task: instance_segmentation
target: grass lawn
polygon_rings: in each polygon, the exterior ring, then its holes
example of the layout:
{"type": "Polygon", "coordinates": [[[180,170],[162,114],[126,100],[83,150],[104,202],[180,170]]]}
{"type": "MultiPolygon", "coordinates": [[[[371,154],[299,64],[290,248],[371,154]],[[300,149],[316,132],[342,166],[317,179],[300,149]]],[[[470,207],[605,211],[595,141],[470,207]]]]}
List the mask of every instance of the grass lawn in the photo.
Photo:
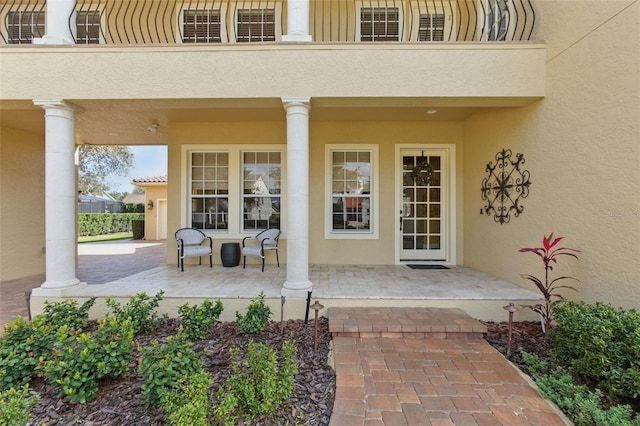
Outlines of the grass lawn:
{"type": "Polygon", "coordinates": [[[126,239],[130,239],[134,236],[132,232],[127,232],[123,233],[117,233],[104,235],[88,236],[78,236],[78,243],[94,242],[109,241],[126,239]]]}

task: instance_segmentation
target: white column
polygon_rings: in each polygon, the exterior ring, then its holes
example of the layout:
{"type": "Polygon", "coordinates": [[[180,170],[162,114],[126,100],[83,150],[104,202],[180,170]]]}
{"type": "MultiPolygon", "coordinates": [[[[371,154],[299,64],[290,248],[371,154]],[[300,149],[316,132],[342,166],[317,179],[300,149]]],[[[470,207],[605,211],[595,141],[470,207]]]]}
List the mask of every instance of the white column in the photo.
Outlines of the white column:
{"type": "Polygon", "coordinates": [[[40,288],[34,290],[33,295],[60,295],[62,290],[80,284],[76,276],[77,245],[76,218],[77,197],[76,186],[76,173],[74,157],[75,149],[74,134],[75,109],[69,104],[61,100],[34,100],[34,104],[42,107],[45,111],[45,229],[46,247],[46,279],[40,288]]]}
{"type": "Polygon", "coordinates": [[[74,44],[75,30],[75,18],[70,17],[75,11],[76,0],[47,0],[47,4],[45,20],[46,25],[45,34],[42,38],[38,38],[34,39],[34,44],[62,45],[67,44],[74,44]],[[70,28],[69,21],[74,23],[70,28]]]}
{"type": "Polygon", "coordinates": [[[282,296],[306,296],[306,292],[312,290],[312,284],[309,280],[309,172],[309,120],[310,98],[282,98],[286,112],[287,132],[287,222],[286,230],[287,240],[287,278],[282,290],[282,296]]]}
{"type": "Polygon", "coordinates": [[[287,13],[287,34],[282,36],[282,42],[308,42],[312,41],[311,35],[309,33],[309,0],[288,0],[287,13]]]}

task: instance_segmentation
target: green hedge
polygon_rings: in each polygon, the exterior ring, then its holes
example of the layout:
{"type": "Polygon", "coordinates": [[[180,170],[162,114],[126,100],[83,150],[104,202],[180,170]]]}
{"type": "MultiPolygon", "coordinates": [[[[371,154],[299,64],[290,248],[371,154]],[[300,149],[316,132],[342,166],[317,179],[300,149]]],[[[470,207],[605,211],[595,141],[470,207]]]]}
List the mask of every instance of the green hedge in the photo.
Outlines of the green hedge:
{"type": "Polygon", "coordinates": [[[144,213],[145,211],[145,204],[141,203],[125,203],[123,207],[124,207],[124,213],[144,213]]]}
{"type": "Polygon", "coordinates": [[[78,215],[78,236],[88,236],[103,235],[124,232],[132,232],[131,220],[144,220],[144,213],[123,213],[119,214],[101,213],[82,213],[78,215]]]}
{"type": "Polygon", "coordinates": [[[604,303],[586,304],[582,302],[563,302],[553,306],[554,317],[557,325],[550,333],[550,338],[560,362],[576,375],[580,376],[584,382],[596,384],[612,402],[629,401],[640,397],[640,312],[633,310],[623,310],[604,303]]]}

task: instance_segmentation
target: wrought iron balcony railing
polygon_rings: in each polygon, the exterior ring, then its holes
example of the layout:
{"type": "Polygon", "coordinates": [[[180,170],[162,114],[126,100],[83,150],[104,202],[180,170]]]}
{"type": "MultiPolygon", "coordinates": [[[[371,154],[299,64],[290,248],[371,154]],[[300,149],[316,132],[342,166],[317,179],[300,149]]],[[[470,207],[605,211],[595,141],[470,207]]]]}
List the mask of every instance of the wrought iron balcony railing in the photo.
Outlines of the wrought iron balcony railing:
{"type": "MultiPolygon", "coordinates": [[[[314,42],[443,42],[468,41],[525,41],[530,39],[535,23],[535,14],[531,0],[309,0],[310,18],[308,28],[314,42]]],[[[69,28],[77,44],[139,45],[153,44],[210,43],[259,43],[278,42],[286,31],[287,0],[77,0],[74,12],[69,17],[69,28]]],[[[0,0],[1,44],[27,44],[45,35],[46,0],[0,0]]]]}

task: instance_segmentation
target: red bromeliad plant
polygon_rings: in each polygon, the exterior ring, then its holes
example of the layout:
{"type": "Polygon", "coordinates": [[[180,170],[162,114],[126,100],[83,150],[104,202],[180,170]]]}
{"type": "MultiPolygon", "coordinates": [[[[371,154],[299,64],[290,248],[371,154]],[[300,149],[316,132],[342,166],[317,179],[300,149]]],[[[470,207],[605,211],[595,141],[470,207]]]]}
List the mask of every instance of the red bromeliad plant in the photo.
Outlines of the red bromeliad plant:
{"type": "Polygon", "coordinates": [[[550,280],[549,272],[553,270],[553,264],[557,264],[557,258],[563,255],[570,256],[578,259],[577,253],[581,250],[571,248],[561,247],[556,247],[563,237],[553,237],[553,232],[547,237],[543,237],[543,247],[533,248],[522,248],[518,251],[522,253],[532,252],[539,256],[543,261],[545,269],[544,281],[530,274],[521,274],[522,277],[534,283],[542,293],[546,301],[545,305],[539,304],[532,306],[527,306],[541,315],[541,320],[544,333],[547,325],[551,322],[552,316],[551,307],[553,303],[565,299],[562,295],[556,292],[559,289],[570,289],[576,291],[574,287],[563,285],[558,285],[559,281],[568,279],[578,281],[575,277],[563,276],[550,280]]]}

